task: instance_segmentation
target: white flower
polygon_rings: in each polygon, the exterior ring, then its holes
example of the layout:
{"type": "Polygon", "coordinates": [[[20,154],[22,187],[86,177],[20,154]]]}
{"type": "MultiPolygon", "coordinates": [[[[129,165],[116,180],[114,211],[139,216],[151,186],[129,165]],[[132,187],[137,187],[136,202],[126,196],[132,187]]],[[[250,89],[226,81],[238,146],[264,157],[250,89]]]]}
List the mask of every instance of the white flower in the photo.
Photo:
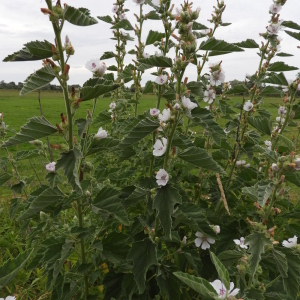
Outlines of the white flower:
{"type": "Polygon", "coordinates": [[[251,111],[253,108],[253,102],[252,104],[250,100],[249,100],[244,104],[243,109],[243,110],[247,111],[251,111]]]}
{"type": "Polygon", "coordinates": [[[100,60],[96,59],[91,59],[93,60],[88,61],[85,66],[88,70],[92,71],[93,73],[99,76],[103,76],[103,75],[107,69],[107,68],[104,61],[101,64],[100,60]]]}
{"type": "Polygon", "coordinates": [[[112,9],[112,12],[115,13],[118,11],[118,6],[114,5],[112,9]]]}
{"type": "Polygon", "coordinates": [[[46,170],[50,173],[54,173],[55,171],[55,167],[56,163],[54,162],[52,162],[50,163],[45,166],[46,170]]]}
{"type": "Polygon", "coordinates": [[[273,163],[271,167],[272,169],[272,171],[277,172],[279,171],[279,168],[277,164],[275,163],[273,163]]]}
{"type": "Polygon", "coordinates": [[[180,105],[181,104],[177,103],[172,107],[176,110],[179,110],[180,109],[180,105]]]}
{"type": "Polygon", "coordinates": [[[155,6],[159,7],[160,5],[160,0],[152,0],[152,2],[155,6]]]}
{"type": "Polygon", "coordinates": [[[217,235],[218,234],[220,233],[220,226],[218,225],[210,225],[210,226],[214,231],[217,235]]]}
{"type": "Polygon", "coordinates": [[[225,73],[221,68],[220,70],[214,71],[211,73],[210,78],[210,82],[212,86],[217,86],[222,84],[223,82],[224,84],[225,78],[225,73]]]}
{"type": "Polygon", "coordinates": [[[188,108],[186,109],[191,110],[195,108],[196,106],[197,108],[197,104],[193,102],[188,98],[184,96],[183,96],[181,100],[182,100],[183,107],[188,108]]]}
{"type": "MultiPolygon", "coordinates": [[[[210,106],[205,106],[205,109],[210,110],[210,106]]],[[[225,134],[227,132],[225,130],[227,129],[224,129],[225,134]]],[[[229,133],[229,132],[228,131],[228,133],[229,133]]]]}
{"type": "Polygon", "coordinates": [[[162,55],[163,57],[163,53],[161,52],[155,51],[155,56],[161,57],[162,55]]]}
{"type": "Polygon", "coordinates": [[[164,122],[168,121],[171,117],[171,113],[169,107],[168,109],[164,109],[162,112],[162,114],[159,114],[159,120],[164,122]]]}
{"type": "Polygon", "coordinates": [[[187,30],[188,29],[190,35],[192,32],[193,22],[189,22],[186,26],[187,30]]]}
{"type": "Polygon", "coordinates": [[[297,90],[300,90],[300,82],[297,87],[297,90]]]}
{"type": "Polygon", "coordinates": [[[145,58],[149,58],[150,56],[150,54],[145,52],[143,52],[143,57],[145,58]]]}
{"type": "Polygon", "coordinates": [[[246,164],[246,161],[244,160],[240,160],[236,162],[236,167],[240,167],[246,164]]]}
{"type": "Polygon", "coordinates": [[[182,240],[182,243],[185,244],[186,244],[187,241],[187,237],[185,235],[182,240]]]}
{"type": "Polygon", "coordinates": [[[204,102],[208,102],[208,104],[210,104],[214,102],[215,96],[216,96],[214,90],[212,89],[208,89],[210,90],[206,90],[204,93],[204,97],[203,100],[204,102]]]}
{"type": "Polygon", "coordinates": [[[206,30],[202,30],[199,32],[203,35],[208,35],[210,33],[211,29],[204,29],[206,30]]]}
{"type": "Polygon", "coordinates": [[[285,239],[282,243],[282,247],[283,246],[287,248],[291,248],[296,246],[297,244],[297,236],[292,237],[294,238],[289,238],[287,242],[285,239]]]}
{"type": "Polygon", "coordinates": [[[275,23],[277,24],[273,23],[275,24],[270,24],[267,28],[268,33],[271,35],[277,35],[278,33],[281,28],[281,23],[275,23]]]}
{"type": "MultiPolygon", "coordinates": [[[[209,80],[210,79],[210,75],[206,74],[203,75],[205,79],[209,80]]],[[[210,85],[209,84],[209,86],[210,86],[210,85]]]]}
{"type": "Polygon", "coordinates": [[[8,296],[4,299],[5,298],[0,298],[0,300],[16,300],[16,297],[14,296],[8,296]]]}
{"type": "Polygon", "coordinates": [[[155,82],[160,85],[162,85],[166,83],[168,79],[168,76],[166,75],[160,75],[156,78],[155,82]]]}
{"type": "Polygon", "coordinates": [[[71,46],[71,43],[69,38],[67,34],[65,37],[65,43],[64,47],[66,48],[71,46]]]}
{"type": "Polygon", "coordinates": [[[109,106],[110,108],[111,109],[115,109],[116,105],[116,104],[117,103],[113,102],[112,103],[111,102],[109,106]]]}
{"type": "Polygon", "coordinates": [[[2,113],[0,113],[0,118],[2,118],[2,113]]]}
{"type": "Polygon", "coordinates": [[[179,16],[181,15],[182,11],[182,10],[183,9],[179,8],[174,9],[176,10],[176,16],[180,17],[179,16]]]}
{"type": "Polygon", "coordinates": [[[126,15],[125,14],[124,12],[123,14],[121,14],[119,15],[119,19],[122,20],[127,19],[126,15]]]}
{"type": "Polygon", "coordinates": [[[150,109],[150,115],[156,117],[159,115],[160,111],[159,109],[153,108],[154,109],[150,109]]]}
{"type": "Polygon", "coordinates": [[[239,289],[238,288],[234,289],[234,283],[232,282],[230,282],[230,288],[231,289],[227,290],[223,283],[219,280],[218,279],[213,282],[210,282],[210,283],[217,293],[218,295],[218,299],[229,299],[227,298],[231,296],[233,297],[237,295],[239,291],[239,289]]]}
{"type": "Polygon", "coordinates": [[[277,14],[282,8],[283,7],[279,4],[272,4],[269,9],[270,12],[274,14],[277,14]]]}
{"type": "Polygon", "coordinates": [[[248,163],[244,165],[244,168],[249,168],[250,167],[250,163],[248,163]]]}
{"type": "Polygon", "coordinates": [[[86,189],[86,193],[85,193],[87,197],[90,197],[91,195],[91,193],[87,190],[86,189]]]}
{"type": "Polygon", "coordinates": [[[277,132],[280,133],[281,131],[281,130],[278,126],[274,126],[273,128],[273,132],[277,132]]]}
{"type": "Polygon", "coordinates": [[[157,181],[156,179],[156,181],[159,186],[165,186],[167,183],[169,179],[169,175],[164,169],[160,169],[157,173],[156,176],[157,181]]]}
{"type": "Polygon", "coordinates": [[[298,156],[295,161],[296,167],[295,165],[295,170],[299,171],[300,169],[300,159],[298,156]]]}
{"type": "Polygon", "coordinates": [[[107,131],[102,129],[102,127],[100,127],[97,133],[96,135],[95,133],[95,138],[97,138],[99,140],[107,137],[108,136],[107,131]]]}
{"type": "Polygon", "coordinates": [[[138,5],[140,5],[144,4],[145,0],[134,0],[132,1],[138,5]]]}
{"type": "Polygon", "coordinates": [[[267,140],[264,142],[267,148],[267,149],[271,150],[272,144],[272,142],[267,140]]]}
{"type": "Polygon", "coordinates": [[[278,113],[278,114],[282,116],[283,115],[287,113],[287,109],[286,111],[285,106],[279,106],[278,113]]]}
{"type": "Polygon", "coordinates": [[[248,249],[248,246],[250,245],[246,244],[245,245],[245,241],[244,237],[241,237],[240,240],[236,239],[233,240],[236,245],[239,245],[239,247],[244,249],[248,249]]]}
{"type": "Polygon", "coordinates": [[[215,240],[211,238],[207,237],[205,237],[202,233],[197,231],[195,235],[198,237],[194,240],[196,247],[200,247],[201,245],[201,249],[205,250],[210,248],[210,244],[214,244],[215,242],[215,240]]]}
{"type": "Polygon", "coordinates": [[[166,152],[167,144],[167,140],[166,138],[162,138],[162,140],[160,139],[156,140],[155,144],[153,146],[154,150],[153,148],[153,155],[156,156],[161,156],[166,152]]]}

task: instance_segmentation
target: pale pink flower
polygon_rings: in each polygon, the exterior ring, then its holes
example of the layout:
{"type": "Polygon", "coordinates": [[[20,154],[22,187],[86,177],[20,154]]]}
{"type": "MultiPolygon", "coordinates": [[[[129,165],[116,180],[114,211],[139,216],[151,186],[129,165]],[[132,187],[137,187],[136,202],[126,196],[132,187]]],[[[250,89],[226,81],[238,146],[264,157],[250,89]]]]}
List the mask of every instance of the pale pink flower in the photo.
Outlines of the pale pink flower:
{"type": "Polygon", "coordinates": [[[160,169],[157,173],[156,176],[157,181],[156,179],[156,181],[159,186],[165,186],[167,183],[169,179],[169,175],[164,169],[160,169]]]}
{"type": "Polygon", "coordinates": [[[155,108],[151,109],[150,110],[150,115],[156,117],[159,115],[160,111],[159,109],[155,108]]]}
{"type": "Polygon", "coordinates": [[[279,171],[279,168],[277,164],[276,163],[272,163],[272,167],[271,165],[272,171],[277,172],[279,171]]]}
{"type": "Polygon", "coordinates": [[[210,90],[206,90],[204,93],[204,97],[203,100],[204,102],[208,102],[208,104],[210,104],[214,102],[216,95],[215,96],[215,91],[212,89],[208,89],[210,90]]]}
{"type": "Polygon", "coordinates": [[[244,104],[243,109],[244,110],[248,112],[252,110],[253,108],[253,103],[249,100],[244,104]]]}
{"type": "Polygon", "coordinates": [[[215,281],[211,282],[210,283],[217,293],[218,295],[218,299],[228,299],[228,297],[232,297],[236,296],[239,292],[240,289],[236,288],[235,290],[234,287],[234,283],[232,282],[230,282],[230,288],[228,291],[222,282],[220,280],[216,279],[215,281]]]}
{"type": "Polygon", "coordinates": [[[127,19],[126,15],[125,14],[124,12],[123,14],[121,14],[119,15],[119,19],[122,20],[127,19]]]}
{"type": "Polygon", "coordinates": [[[118,6],[116,5],[114,5],[112,9],[112,12],[115,13],[118,11],[118,6]]]}
{"type": "Polygon", "coordinates": [[[190,100],[190,99],[184,96],[183,96],[181,100],[182,100],[182,103],[183,107],[188,108],[186,109],[191,110],[197,107],[198,105],[190,100]]]}
{"type": "Polygon", "coordinates": [[[272,142],[267,140],[264,142],[267,148],[267,149],[271,150],[272,144],[272,142]]]}
{"type": "Polygon", "coordinates": [[[111,110],[112,109],[115,109],[116,105],[116,103],[115,102],[111,102],[109,106],[111,110]]]}
{"type": "Polygon", "coordinates": [[[225,73],[221,68],[220,70],[214,71],[211,73],[210,80],[210,82],[212,86],[218,86],[222,84],[223,82],[224,84],[225,78],[225,73]]]}
{"type": "Polygon", "coordinates": [[[156,140],[155,144],[153,146],[154,150],[153,148],[153,155],[156,156],[161,156],[166,152],[167,144],[167,139],[165,138],[160,139],[156,140]]]}
{"type": "Polygon", "coordinates": [[[278,113],[278,114],[282,116],[283,115],[287,113],[287,109],[286,111],[285,106],[279,106],[278,113]]]}
{"type": "Polygon", "coordinates": [[[279,4],[272,4],[269,9],[270,12],[274,14],[277,14],[282,8],[283,7],[279,4]]]}
{"type": "Polygon", "coordinates": [[[180,105],[181,104],[177,103],[172,107],[176,110],[179,110],[180,109],[180,105]]]}
{"type": "Polygon", "coordinates": [[[169,107],[168,109],[164,109],[162,112],[162,114],[159,114],[159,120],[164,122],[168,121],[171,117],[171,113],[169,107]]]}
{"type": "Polygon", "coordinates": [[[287,242],[285,239],[282,243],[282,247],[283,246],[287,248],[292,248],[296,246],[297,246],[297,236],[292,237],[294,238],[289,238],[287,242]]]}
{"type": "Polygon", "coordinates": [[[166,75],[160,75],[156,78],[155,82],[160,85],[162,85],[166,83],[168,79],[168,76],[166,75]]]}
{"type": "Polygon", "coordinates": [[[85,67],[96,75],[101,76],[103,76],[107,69],[105,62],[100,62],[100,60],[96,59],[92,59],[86,63],[85,67]]]}
{"type": "Polygon", "coordinates": [[[214,244],[215,242],[215,240],[211,238],[205,236],[200,232],[197,231],[195,234],[197,238],[196,238],[194,242],[195,242],[196,247],[200,247],[201,245],[201,249],[205,250],[210,248],[210,244],[214,244]]]}
{"type": "Polygon", "coordinates": [[[145,58],[149,58],[150,56],[150,54],[145,52],[143,52],[143,57],[145,58]]]}
{"type": "Polygon", "coordinates": [[[100,127],[97,133],[96,135],[95,133],[95,138],[99,140],[107,137],[108,135],[107,131],[102,129],[102,127],[100,127]]]}
{"type": "Polygon", "coordinates": [[[245,241],[244,237],[241,237],[240,240],[236,239],[233,240],[235,244],[239,246],[239,247],[244,249],[248,249],[248,246],[250,245],[246,244],[245,245],[245,241]]]}
{"type": "Polygon", "coordinates": [[[52,162],[50,163],[45,166],[46,170],[50,173],[54,173],[55,171],[55,167],[56,163],[54,162],[52,162]]]}

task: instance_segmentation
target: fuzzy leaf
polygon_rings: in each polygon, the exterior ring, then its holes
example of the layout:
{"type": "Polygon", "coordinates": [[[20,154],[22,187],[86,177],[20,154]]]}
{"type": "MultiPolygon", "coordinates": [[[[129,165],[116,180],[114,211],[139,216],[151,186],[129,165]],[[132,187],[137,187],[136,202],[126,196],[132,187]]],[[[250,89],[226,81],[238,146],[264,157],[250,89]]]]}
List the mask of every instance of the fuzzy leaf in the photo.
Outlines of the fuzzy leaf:
{"type": "Polygon", "coordinates": [[[273,257],[275,261],[280,273],[282,278],[287,278],[288,276],[287,271],[288,273],[288,265],[287,260],[285,254],[284,254],[280,251],[273,248],[272,251],[273,257]]]}
{"type": "Polygon", "coordinates": [[[102,112],[100,112],[97,117],[93,120],[93,125],[100,127],[109,123],[111,123],[111,113],[104,111],[102,112]]]}
{"type": "Polygon", "coordinates": [[[286,180],[294,184],[299,187],[300,187],[300,176],[299,172],[286,172],[284,173],[285,177],[285,181],[286,180]]]}
{"type": "Polygon", "coordinates": [[[299,25],[296,23],[292,21],[283,21],[281,24],[282,26],[297,30],[300,30],[300,25],[299,25]]]}
{"type": "Polygon", "coordinates": [[[211,38],[206,41],[202,42],[199,48],[199,50],[204,50],[208,51],[208,50],[212,51],[227,52],[239,52],[244,51],[243,49],[233,44],[230,44],[222,40],[218,40],[214,38],[211,38]]]}
{"type": "Polygon", "coordinates": [[[77,9],[73,7],[66,4],[64,10],[64,19],[68,21],[70,23],[74,25],[81,26],[88,26],[93,25],[98,23],[98,21],[94,18],[90,16],[90,12],[88,9],[84,8],[79,8],[77,9]]]}
{"type": "Polygon", "coordinates": [[[181,196],[178,192],[178,190],[168,183],[166,186],[163,186],[157,190],[157,192],[153,202],[153,209],[156,209],[158,212],[158,217],[164,230],[165,236],[166,236],[171,239],[172,218],[171,217],[173,213],[175,204],[181,203],[182,199],[181,200],[181,196]]]}
{"type": "Polygon", "coordinates": [[[100,60],[106,60],[104,59],[114,58],[115,56],[114,52],[110,51],[108,51],[104,52],[104,53],[100,58],[100,60]]]}
{"type": "Polygon", "coordinates": [[[286,137],[282,135],[278,136],[280,137],[280,141],[284,143],[287,147],[289,151],[294,151],[295,149],[294,150],[295,146],[294,143],[289,139],[286,137]]]}
{"type": "Polygon", "coordinates": [[[267,86],[258,94],[261,95],[281,95],[282,91],[281,91],[277,89],[272,86],[267,86]]]}
{"type": "Polygon", "coordinates": [[[147,118],[142,120],[132,129],[130,131],[121,142],[119,146],[121,148],[127,147],[132,145],[136,143],[154,131],[160,126],[158,122],[157,121],[153,121],[149,118],[147,118]]]}
{"type": "Polygon", "coordinates": [[[279,53],[277,53],[276,56],[283,57],[291,57],[295,55],[291,54],[282,52],[279,53]]]}
{"type": "Polygon", "coordinates": [[[299,33],[291,32],[293,31],[288,31],[286,30],[285,32],[292,37],[300,41],[300,31],[299,33]]]}
{"type": "Polygon", "coordinates": [[[13,177],[7,173],[4,173],[0,175],[0,186],[1,186],[5,183],[11,178],[13,177]]]}
{"type": "Polygon", "coordinates": [[[129,222],[127,214],[124,208],[121,203],[121,201],[119,197],[120,196],[120,192],[110,187],[105,187],[97,194],[93,202],[93,207],[95,207],[97,212],[97,210],[101,210],[107,212],[111,214],[121,222],[122,224],[129,225],[129,222]]]}
{"type": "Polygon", "coordinates": [[[242,48],[259,48],[259,46],[255,41],[251,39],[247,39],[247,40],[237,43],[234,43],[234,45],[235,45],[242,48]]]}
{"type": "Polygon", "coordinates": [[[28,43],[24,45],[30,52],[33,56],[36,56],[42,58],[40,59],[45,58],[52,57],[53,54],[52,49],[52,44],[45,40],[43,41],[33,41],[28,43]]]}
{"type": "Polygon", "coordinates": [[[298,70],[298,68],[296,67],[287,65],[283,62],[276,62],[272,64],[271,64],[268,69],[269,72],[278,72],[289,71],[298,70]]]}
{"type": "Polygon", "coordinates": [[[253,117],[248,117],[248,122],[259,131],[262,133],[266,134],[270,136],[271,134],[271,121],[267,118],[265,118],[260,116],[257,116],[253,117]]]}
{"type": "Polygon", "coordinates": [[[267,83],[279,85],[288,86],[288,82],[284,74],[282,73],[280,73],[278,74],[275,73],[270,76],[266,78],[261,82],[266,83],[267,83]]]}
{"type": "Polygon", "coordinates": [[[203,85],[201,82],[193,81],[192,81],[187,83],[187,89],[191,91],[194,95],[201,96],[203,95],[203,89],[202,91],[203,85]]]}
{"type": "Polygon", "coordinates": [[[155,84],[151,81],[147,81],[143,90],[143,94],[152,93],[153,93],[153,84],[155,84]]]}
{"type": "Polygon", "coordinates": [[[20,92],[20,95],[24,95],[31,92],[41,88],[46,85],[53,81],[55,77],[55,73],[54,73],[52,68],[48,63],[46,66],[40,69],[34,73],[32,74],[26,79],[20,92]]]}
{"type": "Polygon", "coordinates": [[[81,100],[84,101],[97,98],[98,97],[116,89],[119,88],[119,84],[113,84],[109,81],[107,81],[102,84],[98,84],[94,86],[84,86],[81,90],[81,100]]]}
{"type": "Polygon", "coordinates": [[[127,19],[124,19],[120,21],[110,28],[113,29],[123,29],[129,31],[133,30],[134,29],[131,24],[127,19]]]}
{"type": "Polygon", "coordinates": [[[160,56],[152,56],[149,58],[144,58],[137,60],[140,62],[138,63],[144,64],[148,66],[150,67],[148,68],[157,67],[162,67],[166,68],[168,67],[172,67],[173,63],[172,64],[172,59],[168,57],[160,56]]]}
{"type": "Polygon", "coordinates": [[[209,155],[207,151],[203,149],[196,147],[191,147],[183,151],[178,154],[178,157],[185,161],[194,165],[194,166],[202,168],[208,170],[224,174],[225,172],[209,155]]]}
{"type": "Polygon", "coordinates": [[[161,39],[165,37],[165,33],[162,33],[155,31],[150,30],[147,37],[146,41],[146,45],[150,45],[157,41],[161,42],[161,39]]]}
{"type": "Polygon", "coordinates": [[[193,22],[192,30],[204,30],[209,28],[204,25],[197,22],[193,22]]]}
{"type": "Polygon", "coordinates": [[[242,258],[243,254],[242,252],[235,250],[227,250],[218,255],[218,257],[225,267],[228,267],[234,265],[242,258]]]}
{"type": "Polygon", "coordinates": [[[119,140],[111,138],[112,137],[108,137],[99,140],[95,139],[94,138],[88,149],[86,155],[89,155],[101,152],[102,151],[111,151],[116,150],[116,146],[119,144],[119,140]]]}
{"type": "Polygon", "coordinates": [[[9,284],[18,273],[21,269],[23,269],[25,265],[32,255],[34,253],[35,249],[29,249],[20,254],[16,258],[12,258],[6,261],[0,268],[0,290],[2,290],[5,286],[9,284]]]}
{"type": "Polygon", "coordinates": [[[61,157],[58,160],[56,164],[56,170],[58,170],[62,168],[67,178],[73,189],[74,190],[78,192],[76,193],[82,193],[81,184],[80,186],[78,171],[78,165],[80,161],[80,160],[83,156],[79,149],[75,148],[73,149],[72,149],[67,152],[61,153],[61,157]]]}
{"type": "Polygon", "coordinates": [[[241,84],[242,85],[236,85],[232,87],[232,88],[227,91],[226,90],[226,94],[237,94],[248,93],[249,90],[248,89],[245,85],[241,84]]]}
{"type": "Polygon", "coordinates": [[[142,294],[146,288],[145,284],[146,280],[146,274],[151,265],[157,265],[157,249],[155,244],[148,238],[144,239],[144,240],[136,242],[132,244],[132,248],[129,253],[127,259],[133,261],[133,266],[132,271],[134,275],[135,281],[138,287],[139,293],[142,294]]]}
{"type": "Polygon", "coordinates": [[[245,238],[245,244],[249,244],[250,247],[248,251],[251,253],[250,264],[250,272],[252,276],[256,271],[259,263],[261,259],[261,254],[263,254],[266,246],[272,246],[272,243],[269,238],[268,239],[264,233],[257,232],[255,232],[245,238]]]}
{"type": "Polygon", "coordinates": [[[219,276],[219,278],[226,288],[228,290],[230,290],[230,281],[229,274],[227,270],[220,260],[218,258],[214,253],[210,251],[210,256],[212,261],[216,268],[217,272],[219,276]]]}
{"type": "Polygon", "coordinates": [[[113,19],[108,15],[106,16],[99,16],[96,18],[100,19],[100,20],[110,24],[112,24],[113,19]]]}
{"type": "Polygon", "coordinates": [[[30,119],[29,120],[26,124],[22,126],[20,132],[18,133],[14,136],[8,139],[1,147],[7,147],[24,143],[35,140],[41,138],[49,136],[57,132],[57,128],[47,121],[44,117],[41,117],[37,116],[39,117],[34,117],[30,119]]]}
{"type": "Polygon", "coordinates": [[[29,208],[22,213],[19,217],[18,219],[21,220],[27,219],[32,217],[33,216],[51,205],[58,203],[59,203],[63,200],[64,196],[64,195],[59,188],[55,187],[56,188],[48,188],[45,190],[33,200],[30,204],[29,208]]]}
{"type": "Polygon", "coordinates": [[[211,299],[215,299],[217,298],[217,294],[215,290],[209,282],[203,278],[190,275],[186,273],[180,272],[174,272],[173,274],[184,283],[191,288],[201,295],[203,298],[211,300],[211,299]]]}
{"type": "Polygon", "coordinates": [[[145,17],[148,19],[153,20],[160,20],[160,18],[161,18],[159,14],[158,14],[154,11],[149,11],[151,12],[147,13],[145,17]]]}
{"type": "Polygon", "coordinates": [[[19,51],[12,53],[14,54],[9,55],[3,59],[3,62],[8,62],[25,61],[32,61],[44,59],[41,57],[32,55],[29,50],[28,48],[24,47],[19,51]]]}
{"type": "Polygon", "coordinates": [[[82,135],[85,131],[86,127],[92,123],[91,119],[79,118],[80,119],[76,119],[74,123],[77,125],[78,130],[78,134],[81,138],[82,135]]]}

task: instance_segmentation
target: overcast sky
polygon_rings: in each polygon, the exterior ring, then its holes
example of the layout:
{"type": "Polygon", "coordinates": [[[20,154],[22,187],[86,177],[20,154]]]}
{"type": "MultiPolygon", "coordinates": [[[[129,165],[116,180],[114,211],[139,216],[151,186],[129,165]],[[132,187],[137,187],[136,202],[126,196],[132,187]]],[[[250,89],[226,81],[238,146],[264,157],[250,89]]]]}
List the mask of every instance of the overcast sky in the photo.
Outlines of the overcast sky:
{"type": "MultiPolygon", "coordinates": [[[[6,1],[0,0],[0,7],[1,16],[0,23],[0,39],[1,43],[0,58],[0,80],[20,82],[24,81],[28,75],[41,68],[41,62],[1,62],[6,56],[21,49],[26,42],[37,40],[47,40],[53,44],[54,34],[48,18],[40,12],[40,7],[46,7],[45,0],[22,0],[6,1]]],[[[115,41],[111,40],[112,34],[111,25],[99,20],[98,24],[86,27],[75,26],[65,21],[63,33],[68,35],[75,49],[75,54],[69,61],[71,67],[70,72],[70,84],[81,84],[91,77],[91,73],[85,69],[85,64],[88,60],[101,57],[104,52],[114,50],[115,41]]],[[[223,22],[229,22],[233,25],[219,28],[214,36],[218,39],[223,39],[229,42],[239,42],[248,38],[260,43],[259,33],[264,32],[270,17],[268,10],[273,1],[269,0],[225,0],[226,8],[223,17],[223,22]]],[[[256,48],[242,52],[213,57],[209,60],[214,63],[222,59],[227,81],[234,79],[244,80],[246,73],[253,74],[258,67],[259,59],[256,48]]],[[[77,8],[83,6],[89,9],[93,17],[109,15],[113,16],[112,9],[114,0],[72,0],[67,3],[77,8]]],[[[291,65],[300,66],[300,50],[296,48],[300,43],[282,31],[279,36],[283,38],[281,51],[296,55],[290,58],[278,57],[273,61],[283,61],[291,65]]],[[[286,21],[290,20],[299,23],[300,0],[288,0],[280,13],[280,18],[286,21]]],[[[200,6],[201,10],[198,22],[210,27],[209,17],[217,0],[194,0],[194,7],[200,6]]],[[[143,30],[143,40],[144,42],[150,29],[164,32],[161,21],[149,21],[145,23],[143,30]]],[[[126,0],[125,7],[131,11],[127,13],[127,17],[134,26],[136,20],[132,13],[138,13],[139,7],[131,0],[126,0]]],[[[196,66],[190,66],[186,74],[191,81],[196,79],[196,66]]],[[[156,79],[149,72],[144,73],[143,82],[156,79]]],[[[293,79],[297,71],[285,73],[288,79],[293,79]]],[[[156,50],[151,46],[147,46],[145,51],[151,54],[156,50]]],[[[183,0],[173,0],[175,7],[179,7],[183,0]]],[[[110,59],[106,61],[107,66],[115,64],[114,59],[110,59]]],[[[130,42],[127,50],[134,49],[135,42],[130,42]]],[[[126,64],[130,63],[133,56],[127,54],[126,64]]],[[[151,7],[144,6],[145,13],[150,11],[151,7]]],[[[134,35],[132,30],[130,35],[134,35]]]]}

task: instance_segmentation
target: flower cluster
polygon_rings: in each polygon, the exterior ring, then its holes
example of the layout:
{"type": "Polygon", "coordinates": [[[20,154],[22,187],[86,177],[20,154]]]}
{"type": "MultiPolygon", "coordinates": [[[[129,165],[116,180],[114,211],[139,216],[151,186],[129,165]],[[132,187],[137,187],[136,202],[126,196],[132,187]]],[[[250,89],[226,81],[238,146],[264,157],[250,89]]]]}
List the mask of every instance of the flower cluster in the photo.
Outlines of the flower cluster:
{"type": "Polygon", "coordinates": [[[276,126],[273,127],[272,135],[276,134],[281,132],[281,129],[285,121],[286,116],[287,112],[287,111],[285,106],[279,106],[278,111],[278,117],[276,117],[276,126]]]}

